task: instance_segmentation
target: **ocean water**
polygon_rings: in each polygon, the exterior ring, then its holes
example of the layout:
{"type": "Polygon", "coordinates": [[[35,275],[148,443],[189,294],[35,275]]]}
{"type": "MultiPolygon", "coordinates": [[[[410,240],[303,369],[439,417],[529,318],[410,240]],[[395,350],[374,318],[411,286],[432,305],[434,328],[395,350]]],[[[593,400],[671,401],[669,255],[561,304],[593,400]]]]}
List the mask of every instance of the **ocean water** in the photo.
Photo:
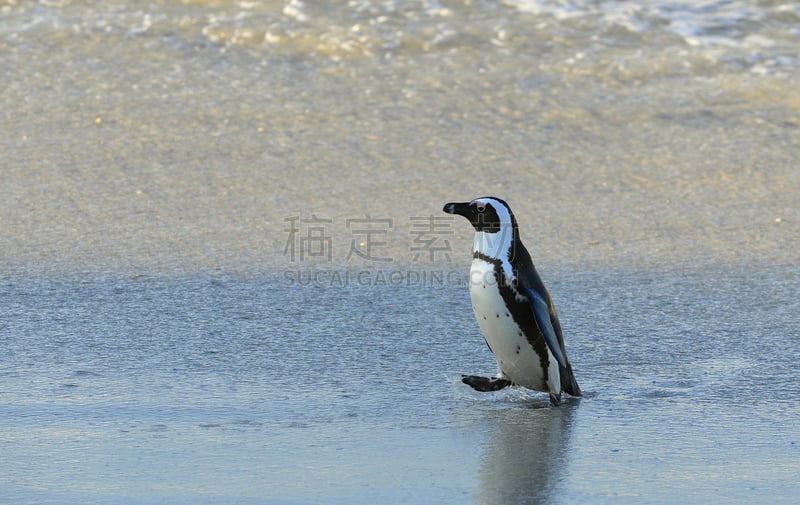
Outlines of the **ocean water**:
{"type": "Polygon", "coordinates": [[[467,290],[456,281],[422,286],[290,286],[282,276],[165,278],[4,279],[0,291],[2,355],[0,499],[5,503],[344,503],[374,501],[402,503],[671,503],[677,495],[688,503],[793,503],[798,493],[800,430],[798,426],[798,276],[794,267],[744,271],[625,272],[544,272],[560,312],[570,356],[585,396],[551,409],[546,395],[521,391],[478,394],[459,382],[460,373],[491,373],[495,365],[472,319],[467,290]]]}
{"type": "Polygon", "coordinates": [[[800,6],[782,1],[434,1],[0,0],[0,403],[0,503],[276,503],[728,503],[794,503],[800,491],[798,402],[800,218],[800,6]],[[460,373],[491,373],[495,366],[472,317],[466,282],[472,236],[469,226],[441,213],[442,204],[489,194],[508,200],[561,316],[571,360],[585,395],[552,409],[541,395],[514,390],[479,395],[460,383],[460,373]]]}
{"type": "Polygon", "coordinates": [[[672,1],[522,0],[476,1],[418,0],[407,2],[359,0],[326,2],[295,0],[278,1],[206,0],[175,2],[144,0],[105,2],[101,5],[81,0],[22,2],[10,0],[2,4],[4,38],[11,46],[42,30],[84,35],[120,38],[170,37],[177,44],[209,44],[232,47],[244,46],[257,51],[317,55],[335,60],[370,57],[385,59],[414,57],[419,53],[457,54],[466,51],[495,51],[527,59],[534,55],[551,63],[569,53],[574,59],[561,62],[565,66],[609,65],[633,48],[615,70],[624,74],[623,64],[646,67],[681,73],[730,67],[760,74],[797,68],[797,25],[800,9],[794,2],[762,1],[672,1]],[[658,64],[647,60],[654,57],[664,60],[658,64]]]}

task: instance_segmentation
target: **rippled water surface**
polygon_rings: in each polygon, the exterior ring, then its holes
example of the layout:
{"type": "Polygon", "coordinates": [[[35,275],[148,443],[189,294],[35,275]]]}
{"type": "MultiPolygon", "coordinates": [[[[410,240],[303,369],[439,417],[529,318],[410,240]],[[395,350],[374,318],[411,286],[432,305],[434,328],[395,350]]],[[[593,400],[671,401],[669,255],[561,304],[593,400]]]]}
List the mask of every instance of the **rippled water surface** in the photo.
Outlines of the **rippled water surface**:
{"type": "Polygon", "coordinates": [[[259,278],[4,280],[0,297],[3,383],[0,393],[2,500],[11,503],[348,503],[369,501],[423,503],[671,503],[678,494],[689,502],[793,502],[798,491],[800,436],[798,425],[798,279],[794,270],[753,271],[549,273],[568,341],[568,349],[586,396],[550,409],[547,396],[516,391],[484,395],[473,392],[458,381],[459,372],[490,373],[494,364],[477,330],[464,286],[390,287],[357,285],[321,288],[290,286],[276,275],[259,278]]]}

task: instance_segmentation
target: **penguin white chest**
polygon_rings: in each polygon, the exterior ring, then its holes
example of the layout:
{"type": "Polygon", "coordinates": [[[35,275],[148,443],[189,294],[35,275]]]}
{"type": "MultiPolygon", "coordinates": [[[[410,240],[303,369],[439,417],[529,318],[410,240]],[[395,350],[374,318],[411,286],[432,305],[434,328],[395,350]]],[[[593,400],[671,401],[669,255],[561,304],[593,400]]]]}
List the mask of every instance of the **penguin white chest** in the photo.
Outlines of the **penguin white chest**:
{"type": "Polygon", "coordinates": [[[537,390],[546,390],[547,386],[545,379],[547,373],[542,369],[541,359],[536,353],[508,307],[501,293],[501,285],[508,285],[507,279],[498,279],[494,264],[476,257],[473,261],[470,271],[470,295],[475,316],[482,333],[497,360],[500,372],[513,383],[537,390]]]}

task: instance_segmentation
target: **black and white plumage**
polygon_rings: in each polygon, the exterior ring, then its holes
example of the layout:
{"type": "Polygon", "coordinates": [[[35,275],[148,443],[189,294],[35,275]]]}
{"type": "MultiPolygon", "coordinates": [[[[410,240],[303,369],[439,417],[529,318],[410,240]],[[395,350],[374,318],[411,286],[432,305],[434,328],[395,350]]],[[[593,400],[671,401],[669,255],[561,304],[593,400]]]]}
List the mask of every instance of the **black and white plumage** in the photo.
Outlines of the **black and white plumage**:
{"type": "Polygon", "coordinates": [[[476,319],[488,346],[497,359],[498,372],[497,377],[463,376],[463,382],[480,391],[495,391],[511,385],[522,386],[533,390],[549,392],[551,404],[559,405],[562,391],[574,396],[580,396],[581,392],[566,354],[560,323],[551,299],[534,266],[530,255],[520,240],[517,222],[507,203],[499,198],[484,197],[462,203],[449,203],[444,206],[444,212],[461,215],[468,219],[476,231],[473,249],[473,259],[470,271],[470,294],[476,319]]]}

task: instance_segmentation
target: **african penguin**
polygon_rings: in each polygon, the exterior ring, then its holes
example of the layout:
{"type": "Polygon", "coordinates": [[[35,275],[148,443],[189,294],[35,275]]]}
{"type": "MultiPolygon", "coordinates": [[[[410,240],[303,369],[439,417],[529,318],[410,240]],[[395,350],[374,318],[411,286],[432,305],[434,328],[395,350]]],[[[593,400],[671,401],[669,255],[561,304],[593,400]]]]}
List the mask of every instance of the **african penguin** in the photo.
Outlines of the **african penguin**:
{"type": "Polygon", "coordinates": [[[479,391],[495,391],[511,385],[522,386],[533,390],[549,392],[551,405],[559,405],[562,390],[573,396],[582,396],[566,354],[559,319],[551,299],[534,266],[530,255],[520,240],[517,222],[507,203],[500,198],[484,197],[463,203],[447,203],[442,210],[450,214],[458,214],[468,219],[476,231],[469,280],[470,295],[475,316],[487,344],[497,360],[498,372],[497,377],[463,376],[462,381],[479,391]]]}

